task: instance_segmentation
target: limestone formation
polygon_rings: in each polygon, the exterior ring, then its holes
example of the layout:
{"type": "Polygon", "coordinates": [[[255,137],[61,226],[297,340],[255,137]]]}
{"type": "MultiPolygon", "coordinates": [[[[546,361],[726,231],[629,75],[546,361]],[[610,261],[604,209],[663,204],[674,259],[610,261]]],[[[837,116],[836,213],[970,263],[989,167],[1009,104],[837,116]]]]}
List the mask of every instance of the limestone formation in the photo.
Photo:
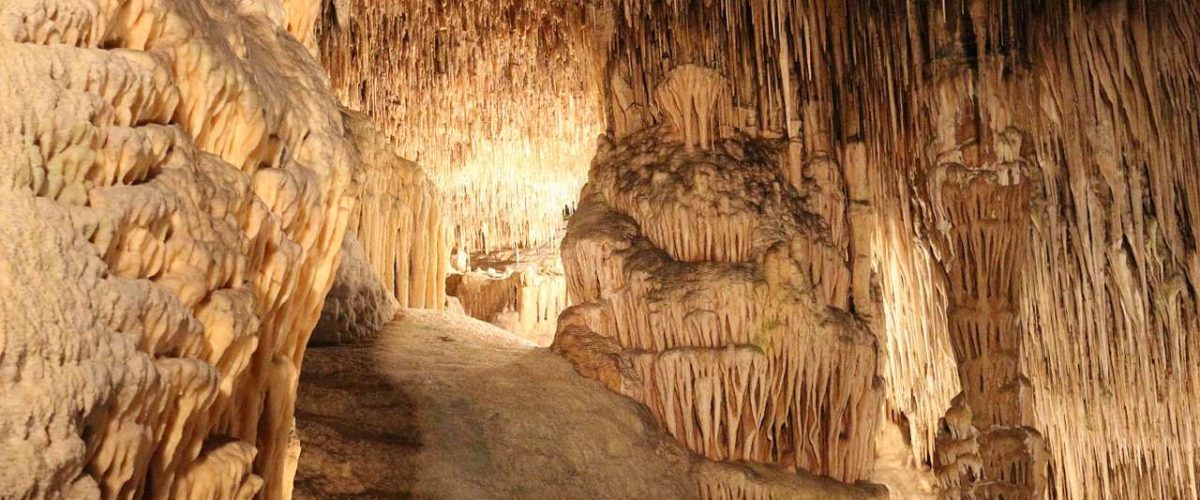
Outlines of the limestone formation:
{"type": "Polygon", "coordinates": [[[335,344],[365,340],[394,318],[399,307],[441,310],[446,305],[445,282],[447,260],[446,235],[439,194],[416,164],[399,157],[367,120],[357,113],[344,110],[345,120],[358,154],[355,166],[355,190],[359,199],[343,245],[343,257],[331,290],[326,299],[321,318],[309,342],[315,344],[335,344]]]}
{"type": "Polygon", "coordinates": [[[292,12],[271,1],[186,1],[100,2],[29,0],[0,3],[0,100],[0,317],[0,498],[102,497],[107,498],[281,498],[289,496],[292,416],[297,375],[307,340],[333,276],[354,199],[348,193],[353,151],[320,68],[301,43],[286,32],[292,12]]]}
{"type": "Polygon", "coordinates": [[[710,69],[693,65],[685,65],[674,69],[668,77],[658,86],[655,96],[658,107],[672,127],[677,137],[689,148],[696,147],[707,149],[712,146],[712,140],[718,128],[715,115],[717,100],[725,93],[726,81],[720,74],[710,69]]]}
{"type": "Polygon", "coordinates": [[[598,378],[614,389],[645,403],[670,433],[694,451],[716,460],[738,460],[777,464],[853,482],[868,474],[880,394],[876,382],[877,348],[867,324],[846,308],[849,278],[848,260],[830,245],[828,223],[804,209],[802,200],[777,169],[778,148],[758,141],[726,141],[707,152],[687,152],[685,144],[667,140],[661,131],[653,129],[632,135],[614,145],[602,143],[578,212],[572,217],[562,249],[571,300],[579,305],[564,311],[555,348],[577,363],[582,373],[598,378]]]}
{"type": "Polygon", "coordinates": [[[494,252],[483,256],[475,262],[479,270],[451,274],[447,281],[448,293],[458,300],[468,315],[493,324],[543,347],[549,346],[554,338],[559,314],[568,306],[567,285],[558,251],[536,248],[514,254],[507,252],[494,252]]]}
{"type": "Polygon", "coordinates": [[[449,255],[442,197],[418,165],[399,156],[364,117],[355,113],[348,113],[347,119],[359,156],[358,172],[361,191],[352,222],[351,231],[362,244],[367,261],[387,290],[402,308],[443,309],[446,299],[445,282],[449,255]]]}
{"type": "MultiPolygon", "coordinates": [[[[1200,48],[1200,4],[1193,2],[1036,2],[968,0],[860,3],[825,0],[675,0],[621,0],[614,3],[612,39],[604,78],[611,133],[620,138],[659,124],[675,128],[672,113],[655,113],[658,89],[683,65],[708,67],[727,78],[728,104],[716,104],[719,135],[785,139],[779,168],[801,193],[806,209],[826,219],[831,247],[847,250],[851,308],[879,334],[886,416],[906,428],[916,466],[934,469],[943,481],[943,495],[1019,498],[1193,498],[1199,494],[1196,414],[1200,408],[1196,302],[1196,181],[1192,173],[1200,155],[1196,79],[1200,48]]],[[[644,237],[669,252],[677,252],[650,214],[674,209],[670,197],[624,203],[644,237]]],[[[627,368],[609,345],[593,342],[591,370],[620,375],[627,368]]],[[[624,321],[597,314],[560,325],[560,335],[580,331],[576,323],[624,321]]],[[[571,282],[599,293],[601,281],[571,282]]]]}
{"type": "Polygon", "coordinates": [[[309,336],[324,309],[323,339],[358,338],[388,320],[394,306],[459,309],[546,344],[605,387],[642,403],[671,436],[702,457],[692,472],[703,498],[775,498],[802,495],[808,482],[878,480],[896,496],[967,498],[1200,498],[1200,237],[1200,1],[838,0],[0,0],[0,494],[0,498],[288,498],[302,448],[292,424],[297,381],[309,336]],[[530,257],[561,242],[561,256],[530,257]]]}

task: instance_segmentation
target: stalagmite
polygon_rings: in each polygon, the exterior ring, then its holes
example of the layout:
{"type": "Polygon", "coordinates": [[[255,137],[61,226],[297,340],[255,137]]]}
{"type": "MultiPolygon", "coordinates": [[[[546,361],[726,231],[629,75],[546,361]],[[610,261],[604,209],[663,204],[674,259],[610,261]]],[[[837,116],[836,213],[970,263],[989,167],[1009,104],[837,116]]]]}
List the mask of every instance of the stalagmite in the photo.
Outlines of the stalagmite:
{"type": "Polygon", "coordinates": [[[79,2],[30,0],[0,4],[0,58],[7,69],[0,78],[0,220],[0,326],[0,498],[209,498],[282,498],[288,490],[286,443],[304,346],[331,280],[353,201],[349,188],[352,152],[336,106],[311,55],[285,30],[285,12],[275,2],[79,2]]]}

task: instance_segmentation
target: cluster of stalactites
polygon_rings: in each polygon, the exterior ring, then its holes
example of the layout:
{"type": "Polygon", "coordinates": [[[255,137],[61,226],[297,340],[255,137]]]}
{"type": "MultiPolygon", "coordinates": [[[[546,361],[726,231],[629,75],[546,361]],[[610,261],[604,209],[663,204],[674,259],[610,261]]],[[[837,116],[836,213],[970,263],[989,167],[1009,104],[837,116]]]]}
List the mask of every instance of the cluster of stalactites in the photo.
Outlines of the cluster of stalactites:
{"type": "MultiPolygon", "coordinates": [[[[1173,222],[1191,217],[1199,185],[1177,166],[1197,162],[1196,130],[1172,128],[1167,134],[1155,133],[1167,123],[1195,121],[1196,109],[1171,105],[1194,93],[1196,68],[1179,59],[1199,54],[1194,5],[1151,5],[1128,1],[1100,9],[1046,7],[1000,12],[979,2],[951,17],[928,18],[931,53],[881,50],[872,60],[927,61],[928,73],[866,81],[904,82],[914,90],[904,95],[868,94],[867,119],[905,124],[901,127],[873,125],[880,195],[892,207],[880,221],[891,235],[877,251],[891,255],[883,289],[889,316],[889,356],[910,359],[909,365],[940,373],[956,366],[963,396],[946,416],[972,428],[939,437],[935,463],[946,467],[946,485],[963,494],[977,486],[1031,492],[1050,487],[1058,497],[1190,497],[1197,494],[1197,456],[1178,450],[1196,448],[1197,427],[1177,409],[1198,407],[1196,351],[1191,332],[1197,331],[1194,294],[1180,293],[1196,275],[1189,264],[1191,230],[1173,222]],[[997,27],[1019,16],[1028,19],[1025,29],[1005,34],[997,27]],[[934,313],[920,322],[900,317],[905,310],[934,313]],[[1028,51],[1028,37],[1040,37],[1041,51],[1028,51]],[[950,465],[975,463],[962,475],[950,465]],[[1043,449],[1049,449],[1049,475],[1039,463],[1046,460],[1043,449]],[[1175,435],[1169,445],[1152,436],[1175,435]],[[888,116],[886,109],[911,111],[888,116]],[[925,284],[913,290],[913,278],[925,284]]],[[[945,401],[955,388],[945,385],[921,386],[929,374],[906,370],[894,372],[893,383],[910,378],[917,402],[909,419],[934,417],[920,398],[945,401]]],[[[876,33],[879,38],[904,39],[904,30],[893,26],[876,33]]]]}
{"type": "Polygon", "coordinates": [[[1200,129],[1179,123],[1200,123],[1195,97],[1200,90],[1200,4],[1186,3],[1131,5],[1071,13],[1087,21],[1067,23],[1058,47],[1034,61],[1042,86],[1035,99],[1039,110],[1029,131],[1042,169],[1044,198],[1028,234],[1034,234],[1020,286],[1022,322],[1028,330],[1025,361],[1033,388],[1036,428],[1044,434],[1056,464],[1073,464],[1055,469],[1057,496],[1187,498],[1200,496],[1200,458],[1194,452],[1200,445],[1200,428],[1195,417],[1200,408],[1200,300],[1195,291],[1200,282],[1200,264],[1193,241],[1200,223],[1200,183],[1194,166],[1200,165],[1200,129]]]}
{"type": "Polygon", "coordinates": [[[0,77],[0,215],[0,319],[7,341],[0,344],[1,436],[0,497],[212,498],[288,497],[294,463],[292,421],[297,375],[306,341],[330,284],[353,199],[349,192],[352,152],[318,63],[282,29],[282,13],[265,2],[86,2],[34,1],[0,3],[0,60],[9,70],[0,77]]]}
{"type": "Polygon", "coordinates": [[[658,108],[666,117],[677,137],[690,149],[697,147],[708,150],[712,145],[714,133],[719,128],[716,123],[715,108],[718,100],[725,91],[726,81],[721,75],[713,70],[692,65],[685,65],[674,69],[671,73],[658,87],[655,95],[658,108]]]}
{"type": "MultiPolygon", "coordinates": [[[[676,78],[677,69],[695,66],[709,68],[729,78],[716,113],[723,136],[739,130],[757,135],[798,137],[811,131],[803,130],[801,104],[813,100],[827,101],[834,96],[829,74],[837,74],[832,65],[845,49],[844,34],[827,25],[846,16],[840,3],[821,0],[756,1],[740,0],[680,0],[671,2],[619,0],[614,14],[616,26],[606,81],[610,99],[608,117],[617,136],[672,119],[671,113],[650,114],[663,85],[676,78]]],[[[821,117],[832,124],[833,115],[821,117]]]]}
{"type": "Polygon", "coordinates": [[[392,2],[349,0],[330,2],[318,29],[320,50],[336,91],[346,105],[367,114],[403,156],[422,165],[445,198],[451,245],[472,253],[556,243],[561,237],[564,213],[573,210],[598,135],[603,132],[604,124],[593,43],[605,44],[590,22],[590,5],[569,0],[454,2],[435,0],[392,2]]]}
{"type": "Polygon", "coordinates": [[[372,124],[360,115],[349,112],[347,118],[360,155],[358,172],[361,190],[351,229],[361,243],[367,260],[385,287],[403,308],[443,309],[446,297],[445,281],[450,253],[443,209],[444,199],[419,166],[398,156],[391,145],[375,131],[372,124]]]}

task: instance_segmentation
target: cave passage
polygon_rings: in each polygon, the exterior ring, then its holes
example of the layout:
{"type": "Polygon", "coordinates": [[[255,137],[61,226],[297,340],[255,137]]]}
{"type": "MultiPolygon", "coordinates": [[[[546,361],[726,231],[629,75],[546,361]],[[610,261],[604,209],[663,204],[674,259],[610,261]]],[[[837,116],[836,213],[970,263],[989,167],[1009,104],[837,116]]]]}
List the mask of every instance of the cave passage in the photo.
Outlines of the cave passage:
{"type": "Polygon", "coordinates": [[[194,499],[385,498],[454,499],[1200,499],[1200,123],[1200,2],[1182,0],[8,0],[0,9],[0,499],[194,499]]]}

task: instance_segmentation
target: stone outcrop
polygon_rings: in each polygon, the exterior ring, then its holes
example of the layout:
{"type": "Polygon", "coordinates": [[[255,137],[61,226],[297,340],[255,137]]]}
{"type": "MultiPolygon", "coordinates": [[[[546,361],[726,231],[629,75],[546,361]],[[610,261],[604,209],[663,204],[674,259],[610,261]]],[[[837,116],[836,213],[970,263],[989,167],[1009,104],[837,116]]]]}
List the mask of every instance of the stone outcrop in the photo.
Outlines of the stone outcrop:
{"type": "Polygon", "coordinates": [[[354,153],[320,67],[303,45],[285,31],[292,17],[277,1],[155,0],[141,2],[23,0],[0,3],[0,116],[0,441],[0,498],[240,498],[289,496],[296,447],[292,430],[296,381],[306,342],[332,280],[354,200],[349,191],[354,153]]]}
{"type": "Polygon", "coordinates": [[[347,233],[343,243],[341,261],[332,287],[325,300],[320,319],[309,339],[309,345],[336,345],[367,340],[396,317],[400,304],[384,286],[367,260],[361,244],[354,235],[347,233]]]}

